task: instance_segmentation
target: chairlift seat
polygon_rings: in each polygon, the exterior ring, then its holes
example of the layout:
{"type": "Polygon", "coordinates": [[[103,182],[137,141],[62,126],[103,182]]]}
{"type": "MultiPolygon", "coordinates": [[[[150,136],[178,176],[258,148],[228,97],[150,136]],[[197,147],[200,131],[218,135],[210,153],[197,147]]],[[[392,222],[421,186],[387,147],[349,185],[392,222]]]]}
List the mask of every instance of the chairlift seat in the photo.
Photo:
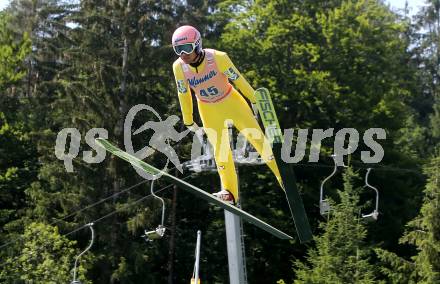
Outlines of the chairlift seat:
{"type": "Polygon", "coordinates": [[[379,212],[375,210],[375,211],[372,212],[372,213],[364,215],[365,214],[362,214],[362,218],[363,218],[368,222],[374,222],[378,220],[378,218],[379,212]]]}
{"type": "Polygon", "coordinates": [[[158,239],[162,238],[164,236],[166,229],[164,226],[160,225],[154,230],[150,231],[145,231],[145,237],[149,239],[148,240],[152,241],[158,239]]]}
{"type": "Polygon", "coordinates": [[[323,217],[324,216],[330,211],[330,205],[328,201],[326,200],[322,200],[320,203],[320,213],[323,217]]]}

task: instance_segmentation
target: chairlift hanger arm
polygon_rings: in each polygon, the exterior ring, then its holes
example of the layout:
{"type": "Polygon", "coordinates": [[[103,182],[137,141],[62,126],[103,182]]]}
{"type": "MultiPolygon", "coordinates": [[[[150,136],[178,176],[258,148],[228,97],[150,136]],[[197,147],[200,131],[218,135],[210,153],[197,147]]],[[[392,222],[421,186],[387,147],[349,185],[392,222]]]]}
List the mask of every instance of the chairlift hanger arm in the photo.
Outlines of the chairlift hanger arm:
{"type": "Polygon", "coordinates": [[[332,156],[334,163],[334,168],[331,174],[324,179],[321,184],[320,189],[320,202],[321,202],[325,199],[323,198],[324,192],[324,185],[330,178],[334,176],[337,170],[336,155],[333,154],[332,156]]]}
{"type": "Polygon", "coordinates": [[[165,209],[165,203],[164,199],[158,196],[154,193],[154,180],[155,182],[154,178],[151,182],[150,191],[153,197],[160,200],[162,203],[162,212],[161,223],[162,227],[164,225],[165,209]]]}
{"type": "Polygon", "coordinates": [[[365,178],[365,186],[374,190],[376,194],[375,208],[373,212],[369,214],[363,215],[361,216],[364,218],[372,218],[373,220],[377,220],[379,213],[378,211],[379,207],[379,193],[378,189],[373,186],[369,184],[368,179],[370,172],[373,169],[369,168],[368,167],[367,172],[365,178]]]}
{"type": "Polygon", "coordinates": [[[376,193],[376,211],[378,211],[379,203],[379,192],[377,188],[369,184],[368,180],[369,174],[372,169],[368,167],[367,172],[365,179],[365,182],[367,186],[373,189],[376,193]]]}
{"type": "Polygon", "coordinates": [[[80,282],[76,280],[76,278],[77,266],[79,258],[91,248],[94,242],[94,236],[95,238],[93,226],[94,224],[92,223],[90,223],[86,225],[87,228],[88,226],[91,231],[91,240],[89,244],[86,249],[77,256],[75,260],[74,269],[74,275],[72,283],[80,283],[80,282]]]}

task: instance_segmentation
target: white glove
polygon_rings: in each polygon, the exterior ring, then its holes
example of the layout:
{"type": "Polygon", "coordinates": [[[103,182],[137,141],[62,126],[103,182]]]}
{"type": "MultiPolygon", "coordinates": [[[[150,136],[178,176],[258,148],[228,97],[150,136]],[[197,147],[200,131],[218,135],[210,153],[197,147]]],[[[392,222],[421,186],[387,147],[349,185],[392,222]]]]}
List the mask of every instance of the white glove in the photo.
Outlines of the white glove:
{"type": "Polygon", "coordinates": [[[190,131],[195,133],[195,134],[201,142],[203,145],[203,137],[204,133],[203,128],[199,127],[194,121],[193,124],[189,125],[186,125],[186,126],[190,131]]]}
{"type": "Polygon", "coordinates": [[[253,103],[251,104],[253,112],[255,117],[258,117],[258,113],[259,113],[258,107],[256,103],[253,103]]]}
{"type": "Polygon", "coordinates": [[[192,132],[197,132],[200,128],[194,121],[193,124],[189,125],[186,125],[187,128],[192,132]]]}

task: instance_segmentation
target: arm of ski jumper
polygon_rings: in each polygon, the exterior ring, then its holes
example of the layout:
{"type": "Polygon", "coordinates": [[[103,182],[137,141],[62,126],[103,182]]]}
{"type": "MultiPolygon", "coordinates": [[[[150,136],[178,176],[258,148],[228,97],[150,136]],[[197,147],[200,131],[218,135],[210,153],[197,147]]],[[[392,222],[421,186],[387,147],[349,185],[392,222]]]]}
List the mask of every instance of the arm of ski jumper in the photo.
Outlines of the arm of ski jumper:
{"type": "Polygon", "coordinates": [[[178,96],[184,124],[188,126],[194,124],[193,117],[193,105],[191,91],[188,83],[184,76],[182,68],[177,59],[173,64],[173,70],[175,78],[177,88],[178,96]]]}
{"type": "Polygon", "coordinates": [[[243,95],[253,104],[257,101],[254,94],[255,90],[252,87],[234,65],[226,52],[215,51],[216,61],[221,72],[223,72],[239,91],[243,95]]]}

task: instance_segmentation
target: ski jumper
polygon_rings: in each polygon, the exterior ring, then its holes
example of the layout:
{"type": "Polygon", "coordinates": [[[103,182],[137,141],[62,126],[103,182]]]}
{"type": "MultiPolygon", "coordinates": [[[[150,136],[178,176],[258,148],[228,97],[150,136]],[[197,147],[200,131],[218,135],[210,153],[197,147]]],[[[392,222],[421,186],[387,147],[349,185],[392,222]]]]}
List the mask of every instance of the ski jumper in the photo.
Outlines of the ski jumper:
{"type": "Polygon", "coordinates": [[[277,178],[278,182],[282,185],[280,174],[272,153],[269,143],[253,115],[251,108],[241,94],[245,96],[251,103],[255,103],[254,90],[246,80],[235,67],[226,53],[212,49],[204,49],[205,57],[200,65],[196,67],[186,64],[179,58],[173,63],[173,70],[177,86],[178,96],[183,117],[184,124],[188,126],[193,124],[193,105],[191,91],[195,94],[200,115],[207,138],[213,146],[214,156],[221,181],[222,188],[228,190],[234,195],[235,201],[238,201],[238,181],[229,141],[228,122],[232,123],[254,147],[277,178]],[[236,89],[240,89],[241,95],[236,89]],[[234,83],[233,87],[230,82],[234,83]]]}

